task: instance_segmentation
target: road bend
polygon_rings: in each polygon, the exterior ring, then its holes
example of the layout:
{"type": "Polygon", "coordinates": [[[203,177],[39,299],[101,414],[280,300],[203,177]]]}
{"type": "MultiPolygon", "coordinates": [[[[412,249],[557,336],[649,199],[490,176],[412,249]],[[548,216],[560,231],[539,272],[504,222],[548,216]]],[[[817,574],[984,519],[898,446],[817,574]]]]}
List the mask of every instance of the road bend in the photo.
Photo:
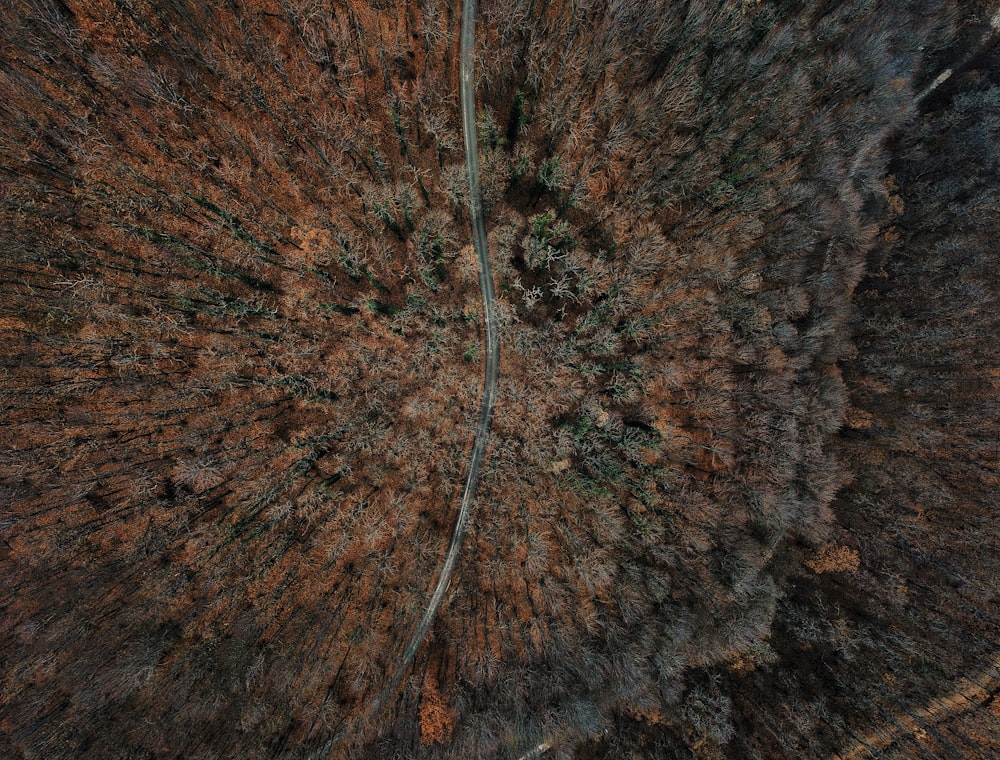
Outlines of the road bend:
{"type": "Polygon", "coordinates": [[[481,192],[475,96],[474,53],[477,0],[463,0],[460,48],[460,94],[468,191],[468,204],[474,248],[478,259],[478,272],[482,298],[485,341],[485,378],[479,416],[459,506],[446,556],[419,623],[413,632],[390,682],[377,698],[369,712],[368,723],[374,720],[405,678],[443,603],[460,554],[476,493],[496,399],[499,371],[499,340],[493,276],[489,255],[481,192]]]}

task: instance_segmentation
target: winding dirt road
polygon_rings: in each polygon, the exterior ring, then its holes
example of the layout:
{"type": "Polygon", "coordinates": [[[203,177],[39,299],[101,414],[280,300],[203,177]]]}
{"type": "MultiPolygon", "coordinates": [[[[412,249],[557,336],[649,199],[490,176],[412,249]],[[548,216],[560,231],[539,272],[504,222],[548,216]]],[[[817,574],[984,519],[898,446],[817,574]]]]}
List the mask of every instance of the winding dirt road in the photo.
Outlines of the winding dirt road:
{"type": "Polygon", "coordinates": [[[447,553],[421,619],[411,636],[392,679],[373,704],[369,720],[374,719],[385,704],[393,695],[408,672],[442,605],[458,560],[475,497],[495,404],[499,372],[499,340],[492,269],[489,257],[485,224],[482,211],[474,80],[474,41],[477,0],[463,0],[460,51],[460,95],[463,125],[470,220],[474,247],[478,258],[479,276],[483,306],[485,341],[485,378],[479,417],[459,507],[447,553]]]}
{"type": "Polygon", "coordinates": [[[460,57],[460,92],[468,189],[468,201],[474,246],[478,259],[486,344],[485,357],[485,379],[479,417],[459,508],[447,554],[423,616],[403,655],[400,669],[407,670],[425,638],[442,604],[457,562],[474,501],[495,404],[499,372],[499,341],[493,277],[487,244],[487,238],[482,209],[473,69],[474,65],[474,37],[477,0],[463,0],[460,57]]]}

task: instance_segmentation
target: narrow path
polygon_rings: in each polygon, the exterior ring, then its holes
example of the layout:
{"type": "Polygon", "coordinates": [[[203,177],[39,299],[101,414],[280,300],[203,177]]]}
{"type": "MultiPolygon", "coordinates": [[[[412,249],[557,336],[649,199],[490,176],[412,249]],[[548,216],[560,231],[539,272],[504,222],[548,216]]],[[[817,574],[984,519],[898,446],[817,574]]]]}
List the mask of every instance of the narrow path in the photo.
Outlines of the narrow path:
{"type": "Polygon", "coordinates": [[[499,372],[499,343],[494,286],[482,208],[473,69],[474,65],[474,37],[477,0],[463,0],[460,60],[460,91],[468,188],[468,200],[474,247],[478,258],[479,280],[483,304],[484,327],[486,344],[484,386],[479,417],[459,508],[447,554],[434,589],[425,609],[424,614],[403,655],[400,670],[407,670],[425,638],[441,606],[456,565],[475,497],[495,404],[499,372]]]}
{"type": "Polygon", "coordinates": [[[475,497],[495,404],[499,373],[499,340],[492,269],[489,257],[485,224],[482,211],[474,80],[474,40],[477,0],[463,0],[460,48],[460,95],[463,125],[468,193],[468,202],[474,249],[478,257],[479,279],[482,297],[485,340],[485,380],[479,416],[459,507],[447,553],[421,619],[411,636],[392,678],[370,708],[368,722],[374,720],[405,678],[442,605],[461,550],[475,497]]]}

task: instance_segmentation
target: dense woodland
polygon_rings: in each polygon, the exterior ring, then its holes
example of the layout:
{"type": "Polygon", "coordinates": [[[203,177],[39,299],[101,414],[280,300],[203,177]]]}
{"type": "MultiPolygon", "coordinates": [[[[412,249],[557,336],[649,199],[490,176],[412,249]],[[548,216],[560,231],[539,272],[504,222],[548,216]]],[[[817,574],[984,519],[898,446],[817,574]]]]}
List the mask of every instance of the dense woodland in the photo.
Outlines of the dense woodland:
{"type": "Polygon", "coordinates": [[[422,613],[450,537],[482,389],[481,303],[469,233],[458,97],[458,3],[441,0],[29,0],[0,8],[0,568],[0,756],[15,758],[518,758],[544,742],[549,758],[991,758],[1000,753],[1000,343],[1000,62],[997,9],[987,3],[748,0],[480,0],[476,64],[483,191],[501,320],[500,393],[476,504],[449,596],[405,680],[384,706],[374,707],[422,613]]]}

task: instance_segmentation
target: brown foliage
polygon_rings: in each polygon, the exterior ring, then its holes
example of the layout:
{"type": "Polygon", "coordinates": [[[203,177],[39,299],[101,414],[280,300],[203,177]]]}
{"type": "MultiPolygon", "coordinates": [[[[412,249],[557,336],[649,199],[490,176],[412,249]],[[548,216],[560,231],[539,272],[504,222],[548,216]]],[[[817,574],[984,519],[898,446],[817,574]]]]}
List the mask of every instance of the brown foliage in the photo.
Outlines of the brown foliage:
{"type": "Polygon", "coordinates": [[[815,573],[820,574],[830,572],[852,572],[857,570],[860,564],[860,559],[857,551],[848,547],[828,544],[823,546],[811,557],[804,562],[805,566],[815,573]]]}
{"type": "Polygon", "coordinates": [[[455,713],[453,709],[448,706],[438,688],[436,679],[429,670],[425,678],[420,700],[420,731],[421,743],[425,745],[448,742],[454,729],[455,713]]]}
{"type": "MultiPolygon", "coordinates": [[[[467,238],[457,102],[457,5],[440,2],[17,2],[0,9],[0,344],[0,559],[8,589],[0,598],[2,752],[9,756],[518,757],[529,747],[606,735],[610,757],[708,754],[826,757],[889,715],[938,726],[925,695],[953,693],[995,642],[996,355],[995,157],[995,60],[975,61],[917,110],[911,94],[971,31],[948,28],[953,4],[932,0],[912,5],[662,2],[484,2],[479,23],[479,125],[503,342],[501,393],[468,541],[432,637],[434,657],[421,657],[379,722],[366,719],[424,605],[448,539],[481,388],[478,290],[467,238]]],[[[930,753],[986,743],[985,708],[919,740],[930,753]]]]}

